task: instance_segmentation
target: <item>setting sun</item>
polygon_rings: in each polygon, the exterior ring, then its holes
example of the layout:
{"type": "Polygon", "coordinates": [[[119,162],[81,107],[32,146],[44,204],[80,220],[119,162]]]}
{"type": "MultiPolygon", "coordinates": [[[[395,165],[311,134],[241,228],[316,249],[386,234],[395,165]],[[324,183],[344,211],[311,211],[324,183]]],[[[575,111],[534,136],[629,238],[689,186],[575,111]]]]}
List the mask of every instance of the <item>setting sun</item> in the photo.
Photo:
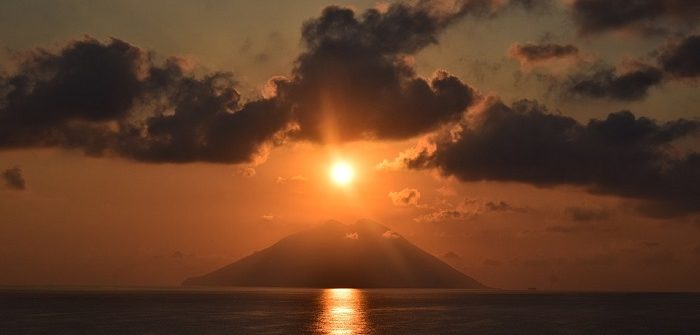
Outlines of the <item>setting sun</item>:
{"type": "Polygon", "coordinates": [[[700,127],[700,0],[242,0],[216,1],[168,0],[132,1],[0,0],[0,334],[149,333],[330,334],[573,334],[700,334],[700,127]]]}
{"type": "Polygon", "coordinates": [[[331,168],[330,173],[330,177],[333,182],[337,184],[342,186],[350,184],[354,178],[354,171],[352,166],[345,162],[336,162],[331,168]]]}

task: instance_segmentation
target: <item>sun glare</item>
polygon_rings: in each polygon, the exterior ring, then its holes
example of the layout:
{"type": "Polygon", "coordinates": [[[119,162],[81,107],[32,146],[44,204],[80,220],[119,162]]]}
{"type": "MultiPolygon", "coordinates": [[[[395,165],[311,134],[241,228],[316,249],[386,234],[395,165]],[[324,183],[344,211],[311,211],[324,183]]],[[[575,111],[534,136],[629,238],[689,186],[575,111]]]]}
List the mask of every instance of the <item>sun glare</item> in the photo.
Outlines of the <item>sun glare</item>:
{"type": "Polygon", "coordinates": [[[342,186],[350,184],[354,178],[354,171],[351,165],[345,162],[336,162],[331,168],[330,173],[330,177],[333,182],[337,184],[342,186]]]}

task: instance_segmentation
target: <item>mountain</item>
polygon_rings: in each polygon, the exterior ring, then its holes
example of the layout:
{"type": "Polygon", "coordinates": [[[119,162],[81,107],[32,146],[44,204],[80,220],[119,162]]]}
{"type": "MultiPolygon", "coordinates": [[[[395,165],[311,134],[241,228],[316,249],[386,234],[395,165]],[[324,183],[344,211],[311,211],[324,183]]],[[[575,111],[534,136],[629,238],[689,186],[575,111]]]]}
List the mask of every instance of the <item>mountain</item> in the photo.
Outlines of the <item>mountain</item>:
{"type": "Polygon", "coordinates": [[[348,225],[331,221],[306,231],[290,235],[269,247],[213,272],[202,276],[190,278],[182,283],[186,286],[239,286],[262,287],[317,287],[321,288],[336,287],[371,288],[456,288],[479,289],[486,287],[412,244],[398,234],[379,224],[369,221],[362,221],[348,225]]]}

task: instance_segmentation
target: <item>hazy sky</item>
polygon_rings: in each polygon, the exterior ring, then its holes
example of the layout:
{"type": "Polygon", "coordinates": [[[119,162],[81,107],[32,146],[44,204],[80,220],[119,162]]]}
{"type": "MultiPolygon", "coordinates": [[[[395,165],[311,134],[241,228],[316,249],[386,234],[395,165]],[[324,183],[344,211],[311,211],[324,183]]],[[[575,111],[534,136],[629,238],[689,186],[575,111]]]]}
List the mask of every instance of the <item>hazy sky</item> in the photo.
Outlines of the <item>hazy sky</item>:
{"type": "Polygon", "coordinates": [[[0,285],[178,285],[184,278],[205,273],[265,247],[288,234],[330,219],[349,223],[364,218],[378,221],[477,280],[492,287],[603,290],[700,290],[700,95],[698,89],[700,66],[699,3],[693,0],[646,0],[621,3],[601,0],[449,0],[393,2],[361,1],[68,1],[6,0],[0,3],[0,264],[0,285]],[[348,186],[336,185],[329,177],[329,169],[339,160],[352,164],[356,177],[348,186]]]}

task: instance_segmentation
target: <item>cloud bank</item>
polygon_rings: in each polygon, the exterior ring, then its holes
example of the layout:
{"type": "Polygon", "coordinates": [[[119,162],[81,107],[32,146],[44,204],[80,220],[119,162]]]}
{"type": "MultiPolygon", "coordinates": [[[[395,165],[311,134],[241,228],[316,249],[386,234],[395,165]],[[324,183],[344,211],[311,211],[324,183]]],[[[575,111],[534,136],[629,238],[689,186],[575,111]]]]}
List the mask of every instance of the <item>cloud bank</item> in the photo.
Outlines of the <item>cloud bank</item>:
{"type": "Polygon", "coordinates": [[[69,43],[59,50],[37,49],[20,54],[16,72],[0,76],[0,149],[43,147],[57,147],[83,150],[91,156],[113,155],[146,162],[196,162],[239,163],[260,160],[271,147],[288,139],[298,139],[326,143],[363,139],[392,139],[407,138],[436,129],[441,124],[458,120],[464,110],[477,100],[475,90],[445,71],[437,71],[431,79],[418,76],[412,63],[412,55],[437,41],[440,33],[463,16],[491,17],[499,11],[514,6],[532,7],[536,3],[531,1],[504,2],[487,0],[439,1],[422,0],[413,4],[397,3],[359,13],[350,9],[333,6],[325,8],[319,17],[306,21],[302,28],[303,51],[298,57],[291,76],[271,78],[265,97],[244,101],[237,90],[235,77],[229,72],[194,73],[188,61],[175,57],[162,58],[152,52],[114,38],[105,42],[87,37],[69,43]]]}
{"type": "MultiPolygon", "coordinates": [[[[623,111],[584,124],[572,118],[550,112],[538,105],[524,100],[511,106],[491,100],[476,108],[484,99],[471,87],[446,71],[438,70],[430,79],[417,75],[412,56],[437,42],[444,30],[466,16],[489,18],[511,7],[531,8],[547,1],[506,1],[474,0],[436,1],[420,0],[411,4],[395,3],[360,13],[334,5],[324,9],[320,16],[306,21],[302,27],[302,49],[289,76],[271,78],[265,96],[247,100],[236,90],[236,79],[230,72],[194,72],[186,59],[163,57],[119,39],[101,41],[88,37],[74,41],[57,50],[35,49],[18,55],[17,70],[0,76],[0,149],[53,147],[78,149],[95,156],[117,156],[144,162],[163,163],[209,162],[222,163],[260,162],[271,147],[292,140],[332,143],[364,139],[406,139],[448,127],[422,146],[400,157],[394,164],[414,168],[434,168],[463,180],[517,181],[541,185],[573,184],[587,186],[591,191],[644,199],[672,207],[674,212],[698,211],[700,154],[693,152],[676,157],[668,150],[675,140],[697,133],[698,121],[680,119],[661,123],[623,111]],[[469,108],[480,112],[464,115],[469,108]]],[[[692,35],[659,50],[658,66],[638,63],[623,69],[604,68],[572,79],[569,86],[574,95],[625,100],[640,99],[667,77],[694,78],[698,75],[698,35],[692,35]]],[[[575,0],[571,7],[582,33],[595,33],[635,26],[639,22],[682,21],[699,10],[696,0],[634,0],[623,4],[594,0],[575,0]],[[619,17],[615,24],[608,22],[611,17],[619,17]]],[[[573,45],[517,45],[513,54],[527,61],[568,57],[579,53],[573,45]]]]}
{"type": "Polygon", "coordinates": [[[550,113],[542,106],[530,101],[520,101],[509,107],[496,99],[489,99],[482,108],[472,112],[458,128],[434,136],[430,143],[398,157],[392,164],[414,169],[436,168],[444,175],[454,176],[463,181],[489,180],[523,182],[542,186],[568,184],[585,186],[590,192],[612,194],[651,201],[669,215],[700,211],[700,195],[696,191],[700,185],[700,154],[693,152],[682,155],[674,155],[670,148],[675,140],[699,134],[700,122],[681,119],[662,123],[624,111],[609,114],[606,119],[594,119],[585,124],[563,115],[550,113]]]}
{"type": "Polygon", "coordinates": [[[104,43],[91,38],[85,38],[71,43],[56,52],[40,49],[24,54],[17,73],[2,78],[0,108],[0,148],[58,147],[82,149],[90,155],[118,155],[142,161],[157,162],[185,162],[198,161],[221,162],[239,162],[251,160],[262,144],[272,139],[287,123],[286,115],[275,107],[274,101],[262,100],[242,104],[235,87],[235,81],[230,73],[218,72],[197,76],[187,71],[181,59],[171,58],[158,62],[152,54],[121,40],[113,39],[104,43]]]}
{"type": "Polygon", "coordinates": [[[563,44],[547,43],[539,44],[527,43],[523,44],[519,43],[515,43],[509,48],[508,55],[512,58],[517,60],[522,64],[530,64],[578,56],[580,51],[576,46],[569,44],[563,44]]]}
{"type": "Polygon", "coordinates": [[[656,33],[665,32],[670,29],[677,30],[685,30],[697,25],[697,18],[700,14],[700,3],[694,0],[636,0],[618,1],[596,0],[574,0],[572,4],[572,13],[574,21],[578,27],[580,34],[597,34],[612,31],[629,30],[641,33],[656,33]]]}

